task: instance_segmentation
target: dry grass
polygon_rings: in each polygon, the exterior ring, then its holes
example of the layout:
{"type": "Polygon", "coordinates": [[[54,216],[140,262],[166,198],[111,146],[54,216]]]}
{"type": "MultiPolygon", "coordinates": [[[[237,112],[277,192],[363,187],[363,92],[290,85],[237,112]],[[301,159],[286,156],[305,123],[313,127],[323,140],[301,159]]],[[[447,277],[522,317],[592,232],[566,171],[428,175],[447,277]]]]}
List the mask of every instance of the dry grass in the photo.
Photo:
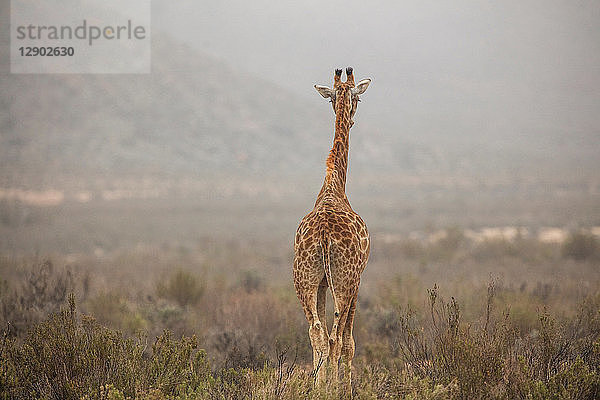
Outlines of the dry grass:
{"type": "MultiPolygon", "coordinates": [[[[314,388],[310,369],[311,353],[305,321],[289,279],[289,254],[283,249],[239,243],[206,242],[195,248],[165,247],[157,249],[145,247],[98,256],[54,256],[52,260],[2,258],[0,263],[2,318],[5,334],[0,371],[3,398],[45,397],[50,398],[251,398],[336,398],[339,394],[336,385],[314,388]],[[82,315],[69,308],[48,318],[62,306],[71,291],[82,315]],[[111,364],[114,359],[127,360],[121,365],[111,364]]],[[[355,330],[357,352],[354,364],[354,398],[463,398],[596,398],[600,393],[600,268],[596,256],[574,257],[562,247],[523,238],[472,243],[456,228],[445,239],[429,244],[406,239],[395,243],[374,242],[373,259],[364,275],[355,330]]]]}

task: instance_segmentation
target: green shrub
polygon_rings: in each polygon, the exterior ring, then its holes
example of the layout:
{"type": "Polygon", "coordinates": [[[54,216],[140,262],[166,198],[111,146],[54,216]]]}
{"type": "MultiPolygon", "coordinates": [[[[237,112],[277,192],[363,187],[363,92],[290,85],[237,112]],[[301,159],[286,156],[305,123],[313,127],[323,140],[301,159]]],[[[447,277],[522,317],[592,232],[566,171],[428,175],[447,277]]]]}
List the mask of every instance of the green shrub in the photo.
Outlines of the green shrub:
{"type": "Polygon", "coordinates": [[[597,239],[593,234],[582,232],[572,232],[562,246],[563,256],[577,260],[587,260],[598,256],[599,247],[597,239]]]}
{"type": "MultiPolygon", "coordinates": [[[[296,320],[289,316],[296,299],[233,287],[218,311],[230,325],[211,325],[211,337],[217,341],[210,355],[200,349],[195,336],[175,339],[170,331],[164,330],[150,345],[144,333],[131,337],[102,326],[93,318],[76,314],[74,298],[70,297],[69,306],[32,327],[26,335],[0,337],[0,399],[182,399],[337,399],[343,394],[339,385],[329,382],[322,387],[315,387],[309,360],[301,358],[307,349],[297,343],[297,337],[307,338],[303,318],[280,346],[278,338],[296,320]]],[[[357,354],[353,364],[353,399],[600,399],[600,293],[586,298],[577,314],[567,319],[556,317],[546,310],[539,312],[530,330],[519,332],[509,311],[497,312],[498,304],[509,304],[518,300],[499,300],[496,296],[504,292],[489,285],[487,299],[479,308],[485,311],[479,320],[465,321],[462,304],[457,300],[444,301],[436,285],[428,293],[428,303],[424,310],[405,307],[366,307],[371,315],[365,316],[373,324],[357,323],[357,354]]],[[[128,305],[119,295],[97,296],[95,307],[123,314],[123,304],[128,305]]],[[[160,301],[182,312],[191,310],[164,301],[160,301]]]]}
{"type": "Polygon", "coordinates": [[[446,235],[438,241],[432,244],[428,248],[428,256],[433,261],[448,261],[452,260],[465,240],[464,234],[462,230],[456,227],[453,227],[446,229],[446,235]]]}
{"type": "Polygon", "coordinates": [[[240,285],[245,291],[249,293],[263,289],[265,285],[264,280],[256,271],[252,270],[245,270],[241,272],[240,285]]]}
{"type": "Polygon", "coordinates": [[[122,330],[125,332],[134,334],[141,330],[147,329],[148,323],[144,318],[139,311],[133,310],[124,298],[119,294],[115,292],[109,292],[99,294],[88,302],[88,310],[98,321],[104,325],[122,330]]]}
{"type": "Polygon", "coordinates": [[[101,326],[93,318],[84,316],[80,320],[76,314],[74,298],[70,296],[69,308],[53,315],[47,320],[37,325],[20,341],[5,337],[1,348],[2,362],[0,368],[0,397],[14,399],[46,398],[51,399],[95,399],[147,397],[155,391],[165,396],[174,397],[186,393],[190,390],[201,390],[209,381],[210,370],[205,351],[198,350],[195,338],[183,338],[179,341],[174,340],[167,331],[157,338],[150,355],[144,354],[147,347],[145,336],[141,335],[134,339],[125,337],[119,332],[101,326]]]}
{"type": "Polygon", "coordinates": [[[196,276],[182,269],[178,269],[171,275],[166,283],[160,282],[157,285],[157,294],[158,296],[175,302],[181,306],[194,305],[198,303],[204,293],[204,285],[196,276]]]}
{"type": "Polygon", "coordinates": [[[420,320],[414,311],[408,310],[400,314],[397,346],[409,372],[422,379],[430,379],[432,383],[446,385],[456,382],[458,389],[456,398],[470,399],[477,398],[574,398],[593,399],[600,395],[600,363],[596,353],[600,347],[600,308],[596,299],[583,305],[571,326],[559,324],[546,310],[539,314],[537,329],[525,337],[519,337],[508,312],[497,322],[491,314],[494,292],[493,288],[488,293],[487,315],[481,325],[465,325],[460,318],[460,307],[454,299],[447,303],[439,297],[438,290],[435,285],[430,291],[430,317],[427,324],[420,320]]]}
{"type": "Polygon", "coordinates": [[[5,280],[0,280],[0,323],[5,327],[8,323],[12,329],[8,332],[12,335],[19,335],[25,332],[30,326],[43,320],[50,313],[57,312],[67,299],[67,294],[74,290],[74,277],[69,269],[58,270],[50,260],[43,260],[34,262],[23,267],[21,281],[9,283],[5,280]]]}

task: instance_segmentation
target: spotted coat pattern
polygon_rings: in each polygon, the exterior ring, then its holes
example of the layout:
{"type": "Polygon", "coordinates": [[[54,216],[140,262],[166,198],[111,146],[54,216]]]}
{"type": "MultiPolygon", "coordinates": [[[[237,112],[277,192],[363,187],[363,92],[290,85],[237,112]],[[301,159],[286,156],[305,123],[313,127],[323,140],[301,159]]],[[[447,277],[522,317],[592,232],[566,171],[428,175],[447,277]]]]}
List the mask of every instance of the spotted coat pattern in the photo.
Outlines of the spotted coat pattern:
{"type": "Polygon", "coordinates": [[[337,70],[334,79],[335,98],[332,99],[336,116],[334,142],[327,161],[327,169],[324,183],[318,195],[314,208],[302,219],[295,235],[293,273],[296,291],[304,310],[309,326],[309,334],[313,351],[313,365],[319,381],[326,379],[326,368],[335,380],[338,376],[338,362],[342,356],[347,368],[345,373],[346,383],[350,391],[350,369],[355,347],[352,332],[360,277],[366,265],[369,256],[370,242],[367,226],[358,214],[352,209],[345,193],[349,133],[359,96],[353,95],[350,89],[355,86],[352,68],[347,68],[347,82],[340,82],[341,70],[337,70]],[[330,335],[326,325],[325,310],[326,290],[330,288],[335,308],[332,328],[330,335]]]}

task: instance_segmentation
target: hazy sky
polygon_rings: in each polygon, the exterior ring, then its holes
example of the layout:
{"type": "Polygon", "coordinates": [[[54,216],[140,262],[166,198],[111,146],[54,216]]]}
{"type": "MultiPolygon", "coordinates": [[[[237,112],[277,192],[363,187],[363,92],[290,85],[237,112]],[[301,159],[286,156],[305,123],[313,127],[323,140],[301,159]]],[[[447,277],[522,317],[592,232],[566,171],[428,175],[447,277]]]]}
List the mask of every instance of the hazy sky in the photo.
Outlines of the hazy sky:
{"type": "Polygon", "coordinates": [[[325,2],[314,0],[293,3],[278,1],[215,1],[211,2],[154,0],[153,28],[165,31],[208,54],[218,57],[233,66],[273,82],[313,101],[318,101],[313,84],[331,84],[333,68],[353,65],[359,78],[372,77],[374,83],[365,96],[359,113],[370,125],[386,129],[398,129],[403,136],[419,135],[437,137],[472,137],[490,140],[533,135],[562,140],[569,138],[589,140],[600,137],[600,1],[370,1],[325,2]]]}

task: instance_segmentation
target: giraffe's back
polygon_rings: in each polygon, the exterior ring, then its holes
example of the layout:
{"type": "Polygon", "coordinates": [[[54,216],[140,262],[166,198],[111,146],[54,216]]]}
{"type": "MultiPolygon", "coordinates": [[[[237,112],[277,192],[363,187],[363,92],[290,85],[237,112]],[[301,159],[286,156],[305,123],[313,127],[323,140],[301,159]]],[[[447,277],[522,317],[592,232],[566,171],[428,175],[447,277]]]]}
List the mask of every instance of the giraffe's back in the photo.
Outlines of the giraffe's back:
{"type": "Polygon", "coordinates": [[[350,208],[336,209],[332,207],[320,207],[315,209],[303,218],[296,233],[295,242],[294,276],[296,284],[318,285],[324,277],[323,254],[323,241],[328,239],[329,256],[333,283],[337,291],[350,293],[357,289],[361,274],[368,259],[370,248],[369,234],[365,222],[350,208]]]}

